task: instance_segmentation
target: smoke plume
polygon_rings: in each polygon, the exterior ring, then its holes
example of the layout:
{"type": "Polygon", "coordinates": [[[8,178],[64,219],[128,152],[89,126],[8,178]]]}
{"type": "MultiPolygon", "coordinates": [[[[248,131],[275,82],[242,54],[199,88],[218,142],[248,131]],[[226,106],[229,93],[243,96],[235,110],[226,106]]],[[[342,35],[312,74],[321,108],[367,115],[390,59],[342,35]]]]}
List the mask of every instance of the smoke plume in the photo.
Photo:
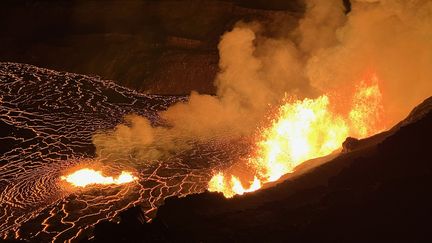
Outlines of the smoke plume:
{"type": "Polygon", "coordinates": [[[387,126],[392,125],[404,117],[417,104],[432,94],[432,15],[432,1],[424,0],[362,0],[352,1],[351,11],[347,14],[342,1],[307,0],[305,14],[292,28],[278,29],[270,24],[280,21],[276,19],[271,23],[237,23],[233,29],[222,36],[218,47],[220,56],[220,72],[215,81],[217,95],[213,96],[192,92],[187,102],[176,104],[160,113],[160,117],[166,122],[166,126],[153,127],[143,116],[128,116],[125,120],[125,124],[118,125],[114,130],[102,132],[95,135],[93,140],[99,156],[124,157],[133,156],[140,159],[158,159],[186,148],[189,141],[196,140],[204,141],[221,137],[238,137],[252,134],[271,108],[279,103],[287,95],[303,98],[308,97],[313,98],[323,93],[349,90],[369,73],[373,71],[379,79],[379,84],[382,91],[387,126]]]}

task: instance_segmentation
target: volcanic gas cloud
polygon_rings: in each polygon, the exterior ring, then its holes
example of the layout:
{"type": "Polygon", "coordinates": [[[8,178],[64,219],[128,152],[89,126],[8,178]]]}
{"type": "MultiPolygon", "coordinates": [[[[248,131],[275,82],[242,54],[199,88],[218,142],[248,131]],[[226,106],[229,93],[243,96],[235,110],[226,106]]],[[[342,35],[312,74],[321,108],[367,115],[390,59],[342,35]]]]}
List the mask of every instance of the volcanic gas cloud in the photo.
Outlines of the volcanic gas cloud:
{"type": "Polygon", "coordinates": [[[252,138],[255,142],[250,156],[238,162],[247,169],[239,175],[235,170],[217,171],[209,183],[209,190],[223,192],[227,197],[259,189],[263,183],[276,180],[282,175],[293,171],[296,166],[309,159],[329,154],[338,149],[347,136],[366,137],[387,128],[405,116],[411,108],[432,93],[432,68],[432,2],[425,0],[396,1],[390,0],[353,0],[351,11],[347,13],[342,1],[307,0],[304,16],[298,21],[293,21],[290,15],[275,17],[271,23],[241,22],[236,24],[232,30],[224,34],[219,42],[220,72],[215,81],[218,93],[214,96],[192,92],[187,102],[175,104],[160,114],[166,125],[155,126],[141,116],[129,116],[126,124],[121,124],[113,130],[97,133],[93,140],[99,156],[113,159],[133,156],[145,161],[163,157],[184,148],[187,141],[193,140],[206,141],[225,137],[252,138]]]}

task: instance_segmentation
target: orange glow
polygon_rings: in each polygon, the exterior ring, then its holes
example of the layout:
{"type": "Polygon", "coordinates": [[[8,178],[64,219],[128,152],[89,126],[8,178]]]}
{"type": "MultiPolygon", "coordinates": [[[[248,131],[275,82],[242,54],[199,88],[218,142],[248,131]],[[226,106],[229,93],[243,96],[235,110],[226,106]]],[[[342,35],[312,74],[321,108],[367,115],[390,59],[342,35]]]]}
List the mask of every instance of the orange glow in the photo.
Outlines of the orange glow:
{"type": "Polygon", "coordinates": [[[382,123],[381,119],[382,109],[383,111],[382,102],[382,95],[380,91],[378,83],[378,79],[376,76],[372,76],[370,80],[371,84],[367,85],[363,80],[357,88],[355,95],[354,93],[352,108],[349,114],[349,118],[353,132],[352,136],[363,138],[376,133],[384,129],[378,126],[382,123]]]}
{"type": "Polygon", "coordinates": [[[257,190],[265,183],[278,180],[282,175],[293,172],[296,166],[308,160],[327,155],[339,149],[344,141],[349,136],[356,136],[360,138],[369,136],[379,131],[380,114],[382,110],[381,103],[381,94],[376,77],[372,76],[372,84],[367,85],[362,81],[352,96],[351,108],[348,114],[335,114],[330,107],[330,100],[326,94],[314,99],[306,99],[285,103],[280,107],[276,118],[272,121],[270,126],[262,131],[254,153],[248,160],[247,166],[254,171],[253,180],[248,188],[244,188],[239,178],[233,175],[229,176],[221,172],[215,174],[208,184],[208,190],[221,192],[228,198],[257,190]]]}
{"type": "Polygon", "coordinates": [[[235,195],[242,195],[245,193],[255,191],[262,187],[261,182],[257,177],[254,177],[254,179],[249,188],[245,189],[242,184],[242,183],[239,178],[233,175],[232,174],[231,179],[230,181],[226,181],[224,175],[220,172],[215,175],[212,178],[209,183],[209,191],[214,191],[223,192],[224,196],[228,198],[230,198],[234,196],[235,195]]]}
{"type": "Polygon", "coordinates": [[[66,176],[62,176],[61,179],[66,181],[74,186],[79,187],[85,187],[89,185],[102,184],[100,185],[117,184],[117,185],[131,182],[138,179],[132,175],[132,173],[126,171],[122,171],[120,175],[116,178],[104,176],[101,171],[96,171],[92,169],[85,168],[74,172],[66,176]]]}

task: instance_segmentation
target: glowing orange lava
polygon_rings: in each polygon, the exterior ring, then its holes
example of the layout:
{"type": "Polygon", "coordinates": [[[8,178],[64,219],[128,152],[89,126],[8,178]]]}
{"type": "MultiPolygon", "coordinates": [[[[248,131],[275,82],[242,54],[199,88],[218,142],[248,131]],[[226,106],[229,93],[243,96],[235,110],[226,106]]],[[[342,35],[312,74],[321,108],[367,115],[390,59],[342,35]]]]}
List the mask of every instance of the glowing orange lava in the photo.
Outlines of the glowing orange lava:
{"type": "Polygon", "coordinates": [[[376,76],[372,76],[370,79],[371,84],[369,85],[362,81],[358,87],[356,92],[353,97],[352,109],[349,113],[349,118],[350,124],[352,128],[352,133],[349,135],[359,138],[363,138],[379,132],[384,129],[380,126],[383,122],[381,117],[383,112],[382,101],[382,95],[378,84],[378,80],[376,76]]]}
{"type": "Polygon", "coordinates": [[[104,176],[101,171],[96,171],[92,169],[84,168],[65,176],[62,176],[61,179],[66,181],[74,186],[79,187],[85,187],[89,185],[99,184],[104,185],[113,184],[117,184],[117,185],[131,182],[138,179],[132,175],[132,173],[126,171],[122,171],[120,175],[116,178],[104,176]]]}
{"type": "Polygon", "coordinates": [[[257,190],[265,183],[278,180],[284,174],[293,172],[296,166],[308,160],[327,155],[340,148],[346,137],[351,136],[362,137],[369,136],[381,130],[378,128],[381,109],[381,94],[378,84],[377,78],[373,76],[369,86],[362,82],[357,88],[352,98],[351,109],[348,114],[335,114],[330,107],[330,99],[326,94],[314,99],[305,99],[283,104],[279,109],[277,117],[268,128],[263,130],[256,145],[255,153],[248,159],[247,164],[254,172],[254,180],[247,183],[251,186],[245,188],[242,184],[240,178],[234,175],[225,175],[221,172],[214,175],[209,182],[207,190],[221,192],[227,197],[232,197],[237,194],[241,195],[245,193],[257,190]]]}

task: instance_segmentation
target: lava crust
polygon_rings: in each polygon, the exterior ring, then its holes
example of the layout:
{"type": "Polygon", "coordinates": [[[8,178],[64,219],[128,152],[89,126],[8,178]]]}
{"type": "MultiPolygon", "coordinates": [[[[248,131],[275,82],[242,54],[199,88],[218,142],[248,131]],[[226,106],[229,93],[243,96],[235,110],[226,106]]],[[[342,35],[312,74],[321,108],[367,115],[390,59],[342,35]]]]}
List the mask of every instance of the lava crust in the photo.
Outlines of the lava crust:
{"type": "MultiPolygon", "coordinates": [[[[147,118],[155,125],[162,124],[156,112],[166,109],[172,103],[187,100],[185,96],[170,96],[144,95],[99,78],[64,72],[59,72],[24,64],[10,63],[0,63],[0,167],[0,237],[6,239],[17,239],[35,242],[78,240],[91,234],[94,225],[103,219],[116,220],[119,212],[134,205],[139,205],[144,209],[146,221],[155,216],[157,207],[169,196],[183,196],[204,191],[214,170],[230,165],[226,162],[241,155],[242,151],[229,140],[223,141],[210,141],[204,144],[192,141],[188,151],[183,151],[162,161],[129,161],[139,178],[138,182],[120,186],[91,187],[83,189],[69,189],[62,185],[59,179],[63,171],[83,163],[92,164],[95,159],[95,148],[92,143],[92,136],[96,131],[110,129],[121,122],[124,116],[131,113],[141,115],[147,118]]],[[[104,163],[110,167],[125,166],[124,164],[104,163]]]]}

